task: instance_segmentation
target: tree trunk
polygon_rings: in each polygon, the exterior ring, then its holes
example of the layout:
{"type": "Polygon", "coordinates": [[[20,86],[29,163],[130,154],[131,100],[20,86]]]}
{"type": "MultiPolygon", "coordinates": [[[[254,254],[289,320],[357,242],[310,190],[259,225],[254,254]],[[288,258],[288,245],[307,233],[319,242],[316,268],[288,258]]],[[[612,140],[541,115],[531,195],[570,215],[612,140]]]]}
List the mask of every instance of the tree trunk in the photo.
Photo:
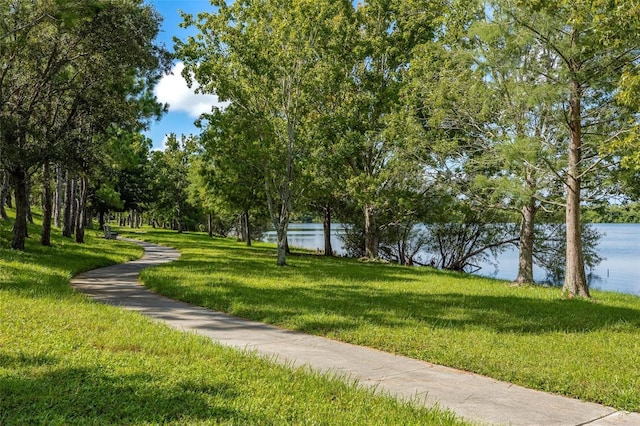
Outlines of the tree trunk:
{"type": "Polygon", "coordinates": [[[65,237],[70,238],[73,234],[74,219],[73,210],[73,204],[75,189],[75,183],[69,171],[67,171],[66,174],[65,202],[64,211],[63,227],[62,234],[65,237]]]}
{"type": "Polygon", "coordinates": [[[8,216],[5,209],[5,201],[10,194],[10,190],[9,177],[8,173],[5,170],[3,173],[3,179],[2,186],[0,189],[0,216],[3,220],[7,220],[8,216]]]}
{"type": "Polygon", "coordinates": [[[570,104],[570,145],[569,150],[566,189],[566,264],[563,291],[569,298],[578,297],[590,297],[586,276],[581,235],[580,204],[581,198],[581,190],[580,167],[582,144],[581,125],[581,102],[582,90],[578,82],[573,81],[571,85],[570,104]]]}
{"type": "Polygon", "coordinates": [[[375,215],[374,208],[368,205],[364,207],[365,225],[365,256],[370,259],[375,259],[378,257],[379,243],[378,235],[375,222],[375,215]]]}
{"type": "Polygon", "coordinates": [[[243,223],[243,214],[240,214],[237,219],[236,232],[237,242],[242,242],[246,241],[245,230],[243,223]]]}
{"type": "Polygon", "coordinates": [[[58,228],[62,228],[63,206],[64,199],[63,184],[64,177],[63,174],[62,169],[58,164],[56,167],[56,188],[54,198],[54,202],[53,213],[54,219],[53,219],[55,227],[58,228]]]}
{"type": "Polygon", "coordinates": [[[287,226],[283,222],[279,222],[276,229],[277,239],[277,266],[286,266],[286,259],[288,243],[287,238],[287,226]]]}
{"type": "Polygon", "coordinates": [[[402,241],[399,240],[397,243],[398,263],[400,265],[404,265],[406,261],[405,252],[404,246],[402,241]]]}
{"type": "Polygon", "coordinates": [[[328,203],[323,209],[323,223],[324,245],[324,256],[333,256],[333,252],[331,240],[331,207],[328,203]]]}
{"type": "Polygon", "coordinates": [[[11,247],[16,250],[20,250],[24,251],[25,247],[25,241],[28,236],[27,219],[27,206],[28,202],[27,181],[27,175],[26,170],[20,166],[15,166],[11,172],[11,176],[15,190],[15,199],[16,217],[13,229],[13,238],[11,247]]]}
{"type": "MultiPolygon", "coordinates": [[[[278,203],[279,211],[276,211],[276,203],[272,195],[270,186],[268,180],[267,180],[265,184],[267,201],[271,219],[276,231],[277,237],[277,266],[287,266],[286,259],[288,251],[288,244],[287,235],[291,209],[290,198],[291,195],[287,185],[280,190],[281,201],[278,203]]],[[[288,183],[290,185],[290,179],[288,183]]]]}
{"type": "Polygon", "coordinates": [[[51,240],[52,212],[53,203],[51,184],[51,169],[49,161],[45,161],[43,168],[42,182],[43,186],[42,212],[43,214],[42,227],[40,243],[44,246],[51,246],[51,240]]]}
{"type": "Polygon", "coordinates": [[[6,202],[6,206],[9,208],[13,208],[12,201],[11,190],[11,186],[8,192],[6,199],[3,201],[6,202]]]}
{"type": "Polygon", "coordinates": [[[275,204],[267,186],[267,197],[268,205],[273,224],[275,228],[277,237],[277,266],[286,266],[287,264],[286,259],[288,251],[288,243],[287,236],[290,210],[288,209],[286,203],[280,206],[280,215],[275,215],[275,204]]]}
{"type": "Polygon", "coordinates": [[[519,239],[519,253],[518,274],[513,283],[519,285],[530,284],[534,284],[533,270],[534,229],[536,211],[535,202],[533,199],[530,203],[522,208],[522,220],[519,239]]]}
{"type": "Polygon", "coordinates": [[[76,206],[76,217],[75,238],[77,243],[84,243],[85,227],[86,204],[87,194],[87,180],[86,176],[81,176],[78,182],[78,194],[76,206]]]}
{"type": "Polygon", "coordinates": [[[72,197],[70,205],[71,205],[71,229],[72,235],[75,234],[76,222],[79,213],[78,210],[78,195],[80,182],[77,176],[73,178],[73,184],[72,189],[73,187],[72,197]]]}
{"type": "Polygon", "coordinates": [[[212,213],[208,213],[207,217],[208,231],[208,235],[209,237],[213,237],[213,217],[212,213]]]}
{"type": "Polygon", "coordinates": [[[85,199],[85,208],[84,221],[85,229],[93,229],[93,219],[95,215],[95,212],[87,206],[87,202],[85,199]]]}
{"type": "Polygon", "coordinates": [[[30,176],[27,176],[26,181],[26,193],[27,195],[25,207],[26,209],[26,216],[29,224],[34,224],[34,221],[31,208],[31,201],[30,197],[32,185],[30,176]]]}
{"type": "Polygon", "coordinates": [[[104,229],[105,221],[105,212],[101,210],[98,214],[99,226],[99,230],[103,230],[104,229]]]}
{"type": "Polygon", "coordinates": [[[246,245],[251,247],[252,243],[251,232],[250,219],[250,215],[248,211],[245,211],[242,216],[243,216],[243,223],[244,233],[246,237],[246,245]]]}

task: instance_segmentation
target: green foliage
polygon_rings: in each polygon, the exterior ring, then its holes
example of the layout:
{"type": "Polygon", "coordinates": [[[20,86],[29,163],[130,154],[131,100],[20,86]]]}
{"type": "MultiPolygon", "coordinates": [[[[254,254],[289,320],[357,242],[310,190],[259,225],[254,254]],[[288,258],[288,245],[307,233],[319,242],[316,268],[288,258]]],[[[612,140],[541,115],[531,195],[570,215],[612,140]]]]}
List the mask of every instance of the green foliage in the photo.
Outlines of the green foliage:
{"type": "MultiPolygon", "coordinates": [[[[195,28],[197,35],[175,42],[179,58],[185,62],[185,79],[198,82],[202,92],[214,93],[231,102],[227,110],[208,113],[201,140],[200,176],[190,179],[202,187],[190,191],[221,217],[236,211],[259,216],[266,203],[280,245],[279,263],[285,264],[286,229],[291,215],[309,211],[333,213],[334,217],[355,227],[357,252],[406,262],[414,250],[406,244],[416,222],[447,222],[449,204],[464,204],[478,215],[503,216],[509,222],[522,221],[520,248],[530,254],[537,215],[556,213],[568,197],[569,211],[579,211],[580,199],[603,199],[620,189],[611,171],[621,163],[628,168],[625,191],[633,194],[637,133],[637,38],[638,18],[623,11],[639,9],[637,0],[528,2],[519,0],[473,1],[366,1],[356,5],[347,1],[264,1],[252,2],[215,2],[216,11],[185,17],[182,26],[195,28]],[[569,143],[581,145],[568,150],[569,143]]],[[[567,225],[572,241],[580,241],[578,218],[567,225]]]]}
{"type": "Polygon", "coordinates": [[[150,167],[150,173],[152,177],[150,190],[153,196],[150,206],[151,214],[154,220],[173,223],[173,228],[181,232],[187,229],[187,221],[192,225],[197,211],[190,201],[188,188],[190,183],[189,178],[194,156],[197,149],[197,142],[194,137],[183,136],[179,139],[173,134],[169,134],[165,142],[165,151],[154,151],[151,156],[150,167]]]}
{"type": "Polygon", "coordinates": [[[415,123],[408,119],[402,99],[410,90],[406,89],[407,71],[413,68],[414,50],[434,39],[441,23],[439,18],[444,6],[439,2],[399,2],[371,1],[359,5],[356,10],[356,23],[358,27],[349,64],[352,69],[344,89],[346,96],[341,110],[344,117],[344,130],[334,149],[343,164],[341,179],[344,183],[342,191],[352,211],[341,216],[344,221],[363,226],[365,256],[376,258],[380,244],[394,245],[392,235],[406,234],[398,229],[410,229],[413,223],[428,220],[423,213],[434,205],[429,203],[430,183],[425,180],[424,169],[431,163],[424,160],[423,152],[431,150],[432,141],[417,132],[415,123]],[[386,232],[390,228],[397,229],[386,232]]]}
{"type": "Polygon", "coordinates": [[[101,204],[105,206],[108,211],[108,209],[121,210],[124,208],[124,203],[120,196],[121,194],[116,191],[111,187],[103,184],[95,191],[95,199],[94,204],[98,205],[101,204]]]}
{"type": "Polygon", "coordinates": [[[149,231],[139,237],[178,248],[183,256],[176,262],[143,272],[141,279],[149,287],[160,293],[231,314],[301,331],[475,372],[528,387],[570,396],[630,411],[640,411],[640,354],[637,337],[640,326],[640,300],[634,296],[593,291],[597,302],[564,299],[558,289],[531,286],[513,287],[510,283],[424,268],[407,268],[394,265],[298,254],[291,258],[290,268],[279,268],[274,265],[275,248],[264,244],[248,248],[227,239],[211,239],[199,234],[180,235],[149,231]]]}
{"type": "MultiPolygon", "coordinates": [[[[231,101],[241,113],[241,118],[250,124],[255,152],[251,160],[258,158],[259,171],[257,175],[263,182],[265,195],[273,225],[277,229],[280,252],[278,264],[286,264],[286,233],[292,210],[304,189],[301,176],[309,157],[309,148],[301,134],[301,125],[311,107],[317,76],[316,64],[322,61],[325,51],[335,50],[341,36],[334,37],[334,29],[339,26],[352,6],[348,1],[275,1],[238,2],[228,5],[224,2],[216,2],[217,10],[212,13],[202,13],[195,19],[191,16],[185,16],[184,26],[195,26],[200,35],[176,43],[177,56],[185,62],[184,76],[190,79],[192,72],[204,92],[218,93],[221,99],[231,101]]],[[[243,143],[249,142],[241,137],[243,143]]]]}
{"type": "MultiPolygon", "coordinates": [[[[533,256],[536,265],[545,270],[546,274],[545,284],[556,286],[562,284],[565,274],[566,232],[566,228],[563,223],[542,223],[536,224],[535,241],[535,248],[533,256]]],[[[591,224],[587,222],[588,217],[585,217],[585,221],[581,227],[582,243],[583,247],[584,265],[587,271],[592,271],[603,259],[598,255],[597,248],[602,236],[591,224]]]]}
{"type": "Polygon", "coordinates": [[[629,105],[616,101],[616,95],[625,71],[635,67],[639,56],[640,34],[638,30],[638,17],[628,15],[628,10],[638,10],[638,1],[603,2],[598,0],[583,0],[572,2],[564,0],[531,3],[519,0],[495,2],[497,8],[504,11],[507,17],[515,22],[516,26],[524,29],[550,56],[548,70],[539,73],[539,77],[565,87],[557,99],[565,105],[564,120],[556,121],[565,129],[566,139],[567,166],[564,171],[566,190],[566,225],[567,245],[565,289],[569,295],[589,296],[587,285],[581,244],[580,209],[583,190],[588,188],[594,193],[602,195],[602,176],[606,175],[611,147],[624,138],[629,130],[637,126],[637,117],[629,105]]]}
{"type": "MultiPolygon", "coordinates": [[[[152,88],[169,61],[168,53],[152,43],[159,30],[160,19],[152,8],[134,0],[119,1],[28,1],[0,2],[0,61],[3,65],[0,74],[0,167],[10,175],[18,196],[13,248],[24,249],[25,223],[27,176],[43,166],[48,167],[52,163],[63,164],[69,172],[81,175],[82,182],[102,174],[103,159],[109,156],[106,141],[118,127],[133,133],[140,132],[151,117],[158,116],[163,112],[152,93],[152,88]]],[[[93,200],[103,210],[111,200],[102,200],[94,196],[93,200]]],[[[86,191],[82,191],[80,205],[84,208],[86,191]]],[[[107,186],[115,186],[111,180],[107,186]]]]}
{"type": "Polygon", "coordinates": [[[266,154],[262,150],[259,134],[252,121],[251,117],[244,114],[242,109],[233,104],[223,111],[217,111],[208,116],[209,125],[203,132],[199,139],[200,145],[202,151],[196,172],[200,175],[200,180],[208,198],[217,200],[220,208],[226,208],[236,213],[240,213],[252,211],[263,211],[267,210],[264,192],[265,188],[263,168],[266,154]]]}
{"type": "Polygon", "coordinates": [[[102,148],[104,155],[101,161],[97,162],[93,176],[96,183],[89,190],[90,207],[97,212],[120,211],[134,209],[143,210],[150,201],[150,165],[149,161],[151,145],[151,140],[136,132],[124,129],[110,129],[102,140],[102,148]]]}
{"type": "Polygon", "coordinates": [[[2,38],[0,53],[4,64],[1,76],[0,108],[3,125],[3,161],[6,166],[23,163],[28,167],[39,164],[44,159],[70,161],[83,154],[87,147],[83,146],[80,133],[89,131],[89,138],[115,124],[123,126],[139,124],[138,120],[160,113],[154,100],[148,98],[149,86],[158,76],[158,70],[166,59],[165,53],[151,44],[158,31],[158,18],[152,9],[131,1],[94,3],[80,2],[31,2],[19,1],[6,8],[11,17],[3,20],[4,30],[10,35],[2,38]]]}

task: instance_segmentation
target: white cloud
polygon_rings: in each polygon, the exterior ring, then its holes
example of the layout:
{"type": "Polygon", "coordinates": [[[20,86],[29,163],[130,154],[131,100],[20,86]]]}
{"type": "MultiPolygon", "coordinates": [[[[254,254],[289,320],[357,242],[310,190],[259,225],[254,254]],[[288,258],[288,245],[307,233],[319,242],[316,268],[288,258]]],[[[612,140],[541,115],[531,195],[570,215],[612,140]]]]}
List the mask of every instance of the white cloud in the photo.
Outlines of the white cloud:
{"type": "Polygon", "coordinates": [[[197,118],[204,113],[210,112],[213,105],[223,109],[229,104],[225,102],[220,102],[216,95],[204,94],[196,94],[195,89],[199,86],[194,82],[192,89],[188,87],[186,82],[181,74],[184,68],[183,62],[178,62],[173,68],[171,74],[163,76],[156,86],[154,92],[159,102],[169,104],[169,111],[182,111],[188,113],[192,118],[197,118]]]}
{"type": "Polygon", "coordinates": [[[152,151],[165,151],[166,149],[166,143],[168,139],[169,134],[165,134],[165,135],[163,138],[160,146],[153,146],[151,150],[152,151]]]}

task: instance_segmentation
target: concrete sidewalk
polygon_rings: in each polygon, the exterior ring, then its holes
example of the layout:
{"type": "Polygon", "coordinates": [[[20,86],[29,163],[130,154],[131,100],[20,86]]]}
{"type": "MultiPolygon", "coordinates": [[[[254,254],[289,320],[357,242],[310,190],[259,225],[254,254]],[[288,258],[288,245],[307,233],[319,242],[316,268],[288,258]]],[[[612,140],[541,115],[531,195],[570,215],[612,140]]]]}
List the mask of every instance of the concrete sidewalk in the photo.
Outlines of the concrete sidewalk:
{"type": "Polygon", "coordinates": [[[470,421],[496,425],[640,425],[640,414],[621,412],[612,408],[533,390],[473,374],[379,351],[244,320],[163,297],[148,290],[137,282],[140,269],[176,260],[181,255],[171,248],[130,240],[145,247],[145,254],[141,259],[124,264],[101,268],[78,275],[70,281],[73,287],[98,301],[136,311],[181,330],[193,332],[206,336],[221,344],[252,351],[289,365],[308,366],[317,371],[336,373],[357,379],[360,384],[404,398],[416,400],[427,406],[439,405],[470,421]]]}

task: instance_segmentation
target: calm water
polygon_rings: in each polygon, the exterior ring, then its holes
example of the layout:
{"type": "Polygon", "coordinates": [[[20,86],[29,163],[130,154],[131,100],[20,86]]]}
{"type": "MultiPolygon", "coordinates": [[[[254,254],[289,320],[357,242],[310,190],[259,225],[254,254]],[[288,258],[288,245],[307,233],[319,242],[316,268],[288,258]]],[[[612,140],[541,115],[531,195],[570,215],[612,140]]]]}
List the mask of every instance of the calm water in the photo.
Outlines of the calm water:
{"type": "MultiPolygon", "coordinates": [[[[599,224],[594,227],[603,234],[598,247],[598,253],[604,260],[593,270],[590,284],[591,288],[640,295],[640,224],[599,224]]],[[[324,244],[322,224],[291,224],[289,230],[289,242],[291,246],[309,249],[323,249],[324,244]]],[[[513,249],[502,254],[498,258],[498,266],[488,265],[484,266],[477,274],[508,280],[515,278],[517,271],[517,250],[513,249]]],[[[344,253],[341,241],[338,236],[343,232],[343,227],[335,224],[332,230],[332,243],[334,251],[339,254],[344,253]]],[[[534,268],[534,278],[538,281],[545,281],[545,272],[539,268],[534,268]]],[[[266,232],[264,241],[276,242],[275,232],[266,232]]]]}

